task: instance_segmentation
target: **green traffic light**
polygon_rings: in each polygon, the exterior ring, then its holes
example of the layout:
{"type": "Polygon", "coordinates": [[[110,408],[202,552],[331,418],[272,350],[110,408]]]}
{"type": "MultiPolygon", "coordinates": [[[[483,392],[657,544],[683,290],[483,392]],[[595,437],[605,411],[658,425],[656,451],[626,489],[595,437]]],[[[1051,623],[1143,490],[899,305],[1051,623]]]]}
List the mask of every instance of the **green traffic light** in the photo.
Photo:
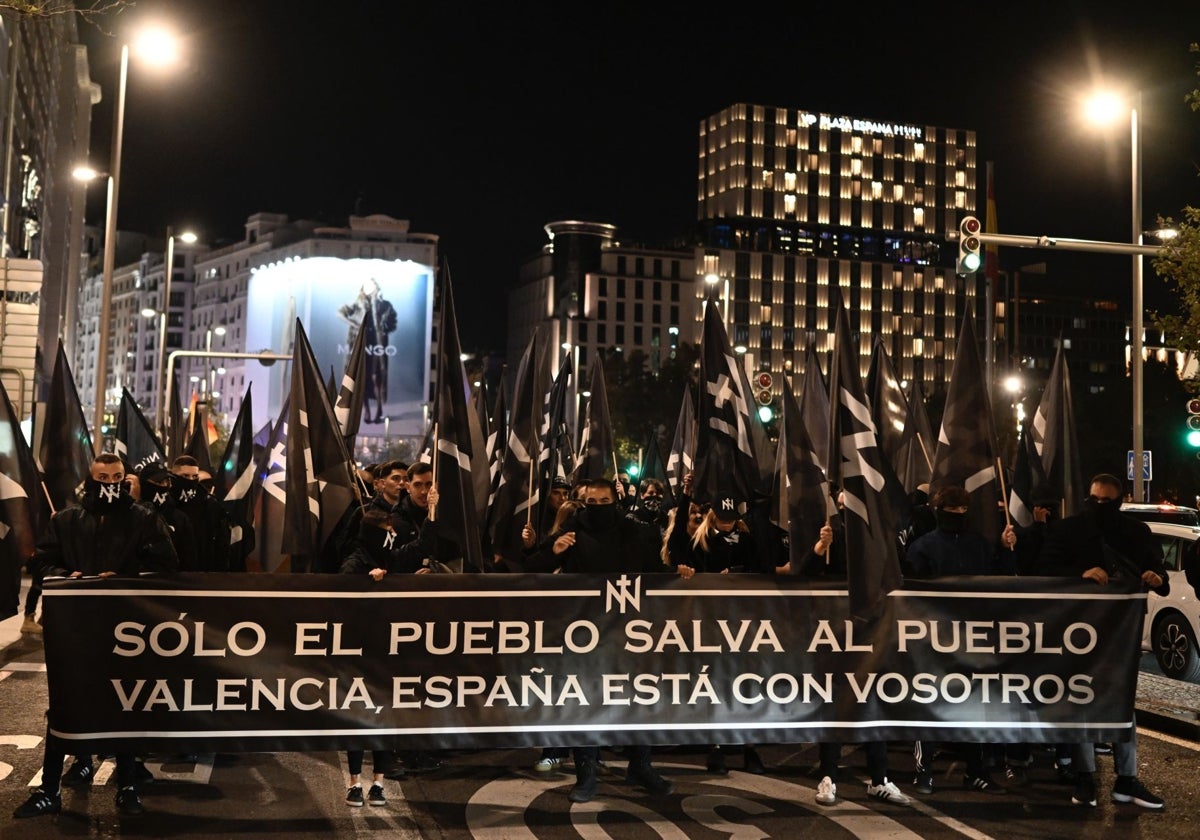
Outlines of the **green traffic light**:
{"type": "Polygon", "coordinates": [[[768,423],[773,419],[774,415],[773,409],[769,406],[761,406],[758,410],[758,416],[763,423],[768,423]]]}
{"type": "Polygon", "coordinates": [[[638,465],[632,463],[627,470],[631,478],[636,478],[639,474],[640,471],[638,465]]]}
{"type": "Polygon", "coordinates": [[[1185,439],[1188,445],[1194,448],[1200,448],[1200,430],[1193,430],[1188,432],[1185,439]]]}
{"type": "Polygon", "coordinates": [[[976,272],[981,266],[982,261],[979,253],[972,252],[964,255],[961,261],[961,268],[964,273],[976,272]]]}

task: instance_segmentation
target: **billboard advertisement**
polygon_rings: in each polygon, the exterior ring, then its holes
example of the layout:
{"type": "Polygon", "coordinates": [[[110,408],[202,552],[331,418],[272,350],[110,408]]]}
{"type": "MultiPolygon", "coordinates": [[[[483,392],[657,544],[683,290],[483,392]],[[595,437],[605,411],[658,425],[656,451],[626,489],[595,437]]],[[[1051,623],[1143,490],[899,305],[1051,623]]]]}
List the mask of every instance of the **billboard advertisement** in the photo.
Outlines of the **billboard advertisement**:
{"type": "MultiPolygon", "coordinates": [[[[246,348],[249,353],[276,348],[282,353],[292,353],[296,319],[301,320],[322,371],[331,371],[339,384],[359,329],[366,329],[367,377],[360,436],[417,435],[424,434],[424,407],[429,389],[434,268],[408,260],[360,259],[308,257],[262,266],[252,273],[248,286],[246,348]]],[[[252,362],[245,366],[246,381],[253,384],[256,429],[279,416],[290,382],[290,363],[267,367],[252,362]]]]}

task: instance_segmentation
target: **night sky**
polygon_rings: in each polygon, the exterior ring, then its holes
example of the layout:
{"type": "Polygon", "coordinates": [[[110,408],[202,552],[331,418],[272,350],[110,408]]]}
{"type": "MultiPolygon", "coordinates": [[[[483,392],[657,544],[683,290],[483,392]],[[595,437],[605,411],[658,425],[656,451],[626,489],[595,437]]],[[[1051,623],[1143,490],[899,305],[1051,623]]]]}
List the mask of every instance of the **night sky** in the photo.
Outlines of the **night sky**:
{"type": "MultiPolygon", "coordinates": [[[[1130,146],[1128,118],[1104,132],[1079,119],[1078,95],[1103,79],[1143,93],[1144,220],[1200,203],[1200,115],[1188,110],[1183,95],[1200,84],[1188,43],[1200,40],[1200,12],[1195,2],[828,3],[638,4],[491,4],[267,0],[142,0],[105,23],[109,37],[82,23],[92,73],[105,98],[93,111],[92,161],[107,168],[120,33],[143,17],[161,13],[186,34],[187,63],[168,78],[130,66],[118,226],[155,235],[190,227],[214,246],[241,239],[245,217],[260,210],[344,224],[350,214],[382,213],[411,221],[413,231],[437,234],[453,282],[464,348],[485,351],[504,347],[506,295],[521,262],[539,252],[549,220],[582,219],[616,224],[622,240],[658,244],[687,231],[694,224],[699,121],[736,101],[905,123],[973,129],[978,133],[982,215],[984,161],[994,161],[1000,231],[1004,233],[1130,241],[1130,146]]],[[[1054,275],[1128,301],[1129,258],[1002,249],[1003,269],[1049,260],[1054,275]]],[[[103,189],[89,197],[88,222],[103,225],[103,189]]],[[[1159,285],[1151,280],[1146,301],[1154,305],[1159,285]]]]}

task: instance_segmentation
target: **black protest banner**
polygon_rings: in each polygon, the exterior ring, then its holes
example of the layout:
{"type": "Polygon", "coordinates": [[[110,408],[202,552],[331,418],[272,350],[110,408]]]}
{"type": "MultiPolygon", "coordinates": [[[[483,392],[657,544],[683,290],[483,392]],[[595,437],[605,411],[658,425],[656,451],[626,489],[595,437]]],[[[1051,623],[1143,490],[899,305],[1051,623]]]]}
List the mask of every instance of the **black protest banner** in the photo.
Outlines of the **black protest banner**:
{"type": "Polygon", "coordinates": [[[815,588],[801,579],[700,574],[688,582],[671,575],[390,575],[377,584],[367,576],[182,574],[165,578],[47,580],[44,595],[51,732],[65,742],[68,753],[119,747],[139,751],[254,751],[365,748],[476,748],[597,744],[699,744],[923,739],[1039,743],[1127,740],[1131,732],[1143,595],[1067,578],[962,578],[891,592],[872,626],[850,620],[845,589],[815,588]]]}

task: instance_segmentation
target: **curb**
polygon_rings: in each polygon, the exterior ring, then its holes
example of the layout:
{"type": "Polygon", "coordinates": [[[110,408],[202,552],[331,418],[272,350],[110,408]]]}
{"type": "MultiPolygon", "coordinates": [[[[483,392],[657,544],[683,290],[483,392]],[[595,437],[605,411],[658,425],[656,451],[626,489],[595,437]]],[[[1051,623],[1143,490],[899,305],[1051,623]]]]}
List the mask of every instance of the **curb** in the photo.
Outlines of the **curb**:
{"type": "Polygon", "coordinates": [[[1167,711],[1160,708],[1139,704],[1135,705],[1138,725],[1166,734],[1189,740],[1196,741],[1200,740],[1200,724],[1195,713],[1183,713],[1167,711]]]}

